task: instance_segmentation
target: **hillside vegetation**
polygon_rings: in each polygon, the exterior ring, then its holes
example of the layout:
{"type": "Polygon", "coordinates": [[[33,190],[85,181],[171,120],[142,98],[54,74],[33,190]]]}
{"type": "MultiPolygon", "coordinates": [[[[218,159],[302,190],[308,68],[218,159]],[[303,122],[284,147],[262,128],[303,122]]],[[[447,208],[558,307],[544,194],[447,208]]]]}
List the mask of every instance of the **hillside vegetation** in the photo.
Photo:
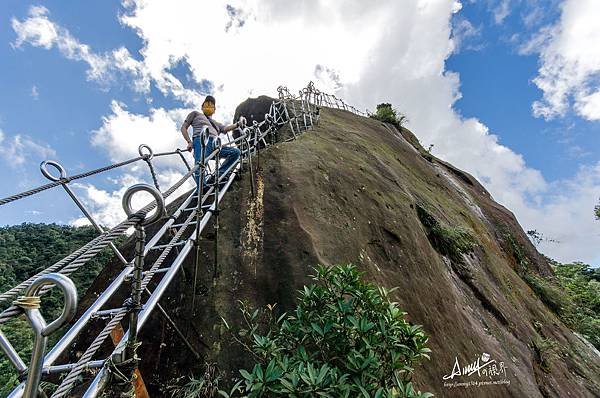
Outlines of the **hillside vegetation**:
{"type": "MultiPolygon", "coordinates": [[[[90,226],[77,227],[53,224],[39,224],[25,223],[20,225],[10,226],[0,228],[0,291],[4,292],[33,275],[56,262],[97,236],[97,232],[90,226]]],[[[2,331],[16,348],[24,361],[29,363],[33,341],[30,325],[22,315],[18,318],[0,326],[2,331]]],[[[78,289],[78,294],[82,296],[110,257],[110,252],[105,250],[74,274],[72,278],[78,289]]],[[[17,384],[17,375],[9,361],[2,353],[0,357],[0,397],[6,396],[17,384]]],[[[41,309],[46,320],[55,319],[60,313],[62,309],[61,295],[56,291],[43,299],[41,309]]],[[[58,339],[61,333],[59,332],[51,336],[50,344],[55,343],[58,339]]],[[[4,309],[9,305],[5,304],[0,309],[4,309]]]]}

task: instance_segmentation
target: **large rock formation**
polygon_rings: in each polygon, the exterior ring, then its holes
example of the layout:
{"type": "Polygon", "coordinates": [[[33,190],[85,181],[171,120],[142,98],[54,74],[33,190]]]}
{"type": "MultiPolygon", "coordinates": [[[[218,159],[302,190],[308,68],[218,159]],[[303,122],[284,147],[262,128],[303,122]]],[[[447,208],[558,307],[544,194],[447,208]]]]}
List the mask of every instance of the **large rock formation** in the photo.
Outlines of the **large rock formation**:
{"type": "MultiPolygon", "coordinates": [[[[411,132],[343,111],[323,108],[319,125],[293,141],[281,143],[262,151],[255,161],[255,193],[253,197],[248,171],[223,200],[218,243],[209,227],[203,239],[202,285],[193,312],[190,306],[194,258],[188,258],[184,271],[162,302],[205,358],[196,361],[158,313],[142,334],[142,372],[154,393],[162,389],[172,378],[200,370],[204,362],[216,363],[229,377],[252,362],[242,348],[232,343],[221,323],[221,317],[232,323],[239,321],[238,300],[247,300],[255,306],[277,303],[281,311],[293,308],[297,288],[308,282],[312,266],[319,264],[355,263],[365,274],[366,279],[389,288],[399,287],[393,294],[412,322],[422,325],[430,337],[431,359],[415,369],[414,382],[422,390],[449,397],[600,397],[600,355],[567,327],[537,297],[522,275],[552,275],[552,269],[531,244],[511,212],[494,201],[490,194],[471,176],[426,153],[411,132]],[[479,360],[481,366],[493,360],[498,374],[490,376],[489,371],[451,377],[457,360],[461,369],[479,360]],[[538,341],[556,341],[556,355],[550,356],[540,351],[538,341]],[[214,245],[218,245],[218,276],[213,280],[214,245]],[[469,244],[454,246],[453,239],[464,239],[469,244]]],[[[244,105],[256,115],[267,112],[251,100],[244,105]]],[[[106,284],[111,273],[108,269],[97,281],[95,290],[106,284]]]]}

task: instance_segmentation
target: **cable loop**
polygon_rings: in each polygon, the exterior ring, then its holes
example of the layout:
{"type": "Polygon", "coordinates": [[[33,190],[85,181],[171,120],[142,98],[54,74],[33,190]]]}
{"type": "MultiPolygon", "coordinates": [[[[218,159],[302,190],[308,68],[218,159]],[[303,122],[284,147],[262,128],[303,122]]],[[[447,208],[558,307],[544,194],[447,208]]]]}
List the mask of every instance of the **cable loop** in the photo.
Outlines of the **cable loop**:
{"type": "Polygon", "coordinates": [[[147,184],[136,184],[127,189],[122,200],[122,205],[127,216],[135,215],[131,201],[134,194],[143,191],[150,193],[153,197],[157,205],[157,211],[151,216],[141,220],[141,225],[147,225],[157,221],[163,217],[166,213],[164,199],[161,193],[155,188],[147,184]]]}
{"type": "Polygon", "coordinates": [[[143,159],[147,161],[152,159],[154,156],[154,154],[152,150],[149,146],[145,144],[141,144],[138,148],[138,152],[140,156],[143,159]],[[148,152],[144,152],[145,149],[148,152]]]}
{"type": "Polygon", "coordinates": [[[50,160],[46,160],[40,163],[40,167],[41,173],[47,178],[52,181],[57,182],[63,180],[67,180],[66,171],[62,165],[56,161],[50,160]],[[48,166],[54,167],[59,173],[59,177],[54,176],[48,171],[48,166]]]}

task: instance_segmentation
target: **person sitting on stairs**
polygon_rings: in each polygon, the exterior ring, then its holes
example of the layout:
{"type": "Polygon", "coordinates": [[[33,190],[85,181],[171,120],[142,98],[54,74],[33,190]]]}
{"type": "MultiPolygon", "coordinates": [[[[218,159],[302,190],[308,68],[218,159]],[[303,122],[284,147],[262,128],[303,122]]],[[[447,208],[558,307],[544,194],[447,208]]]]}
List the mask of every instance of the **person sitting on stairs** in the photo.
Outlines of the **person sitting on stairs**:
{"type": "MultiPolygon", "coordinates": [[[[204,128],[208,128],[209,138],[205,150],[205,157],[209,156],[215,148],[215,140],[219,135],[233,130],[243,125],[245,118],[241,116],[239,122],[226,126],[212,119],[215,109],[215,98],[209,95],[205,99],[202,105],[202,112],[194,111],[188,114],[180,129],[183,136],[187,143],[187,151],[193,150],[194,158],[196,164],[201,162],[203,145],[201,135],[204,128]],[[193,129],[192,138],[189,137],[188,130],[190,124],[193,129]]],[[[219,168],[219,176],[222,176],[240,157],[241,153],[238,148],[230,146],[222,146],[220,153],[220,157],[226,159],[219,168]]],[[[203,188],[210,184],[214,183],[214,176],[211,176],[203,181],[203,188]]],[[[200,170],[193,174],[198,185],[200,170]]]]}

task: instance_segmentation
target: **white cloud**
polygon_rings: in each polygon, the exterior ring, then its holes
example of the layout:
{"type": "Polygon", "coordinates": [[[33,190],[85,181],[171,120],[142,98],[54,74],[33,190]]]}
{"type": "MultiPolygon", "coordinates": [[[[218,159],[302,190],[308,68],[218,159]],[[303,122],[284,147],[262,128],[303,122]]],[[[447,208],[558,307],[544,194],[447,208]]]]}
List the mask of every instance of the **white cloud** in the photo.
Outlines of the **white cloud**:
{"type": "Polygon", "coordinates": [[[87,76],[88,80],[95,81],[104,87],[108,88],[118,74],[126,74],[134,90],[140,93],[150,93],[150,83],[153,79],[157,87],[164,95],[172,95],[186,104],[196,106],[201,103],[201,95],[195,91],[186,89],[174,76],[163,69],[148,69],[148,62],[141,62],[132,57],[129,51],[124,46],[103,54],[96,53],[86,44],[82,43],[77,39],[65,28],[57,24],[49,19],[49,9],[39,6],[32,6],[29,10],[28,16],[25,20],[21,21],[16,18],[11,19],[12,28],[17,35],[12,47],[21,48],[26,42],[35,47],[44,48],[48,50],[56,46],[63,56],[71,60],[84,62],[88,64],[87,76]]]}
{"type": "Polygon", "coordinates": [[[600,13],[600,3],[596,0],[565,0],[561,6],[562,10],[560,19],[556,24],[542,28],[521,50],[525,53],[539,53],[540,63],[538,75],[532,80],[543,93],[542,99],[533,103],[533,115],[549,119],[564,116],[572,106],[577,114],[588,120],[600,120],[600,44],[600,25],[597,20],[600,13]]]}
{"type": "Polygon", "coordinates": [[[29,214],[35,216],[43,214],[43,212],[42,211],[34,210],[25,210],[24,213],[29,214]]]}
{"type": "Polygon", "coordinates": [[[34,100],[38,100],[39,98],[39,93],[38,89],[36,85],[33,85],[31,91],[31,95],[34,100]]]}
{"type": "Polygon", "coordinates": [[[533,205],[526,203],[514,203],[512,210],[518,214],[520,221],[531,229],[535,229],[541,232],[550,239],[558,241],[557,243],[545,241],[540,244],[539,250],[561,261],[583,260],[596,265],[600,264],[600,256],[598,252],[598,245],[600,241],[600,222],[595,219],[593,210],[600,197],[600,161],[594,165],[581,167],[577,175],[570,179],[553,182],[549,188],[544,202],[537,205],[533,205]]]}
{"type": "MultiPolygon", "coordinates": [[[[285,84],[295,91],[314,78],[319,88],[334,90],[349,102],[363,109],[381,102],[391,102],[409,117],[411,127],[426,146],[434,142],[437,155],[472,173],[484,183],[498,201],[514,211],[526,229],[535,228],[563,243],[547,249],[547,253],[562,260],[597,261],[588,248],[600,246],[600,238],[591,213],[600,183],[594,176],[595,171],[584,170],[569,181],[547,182],[538,170],[528,167],[522,156],[503,146],[484,124],[474,118],[464,119],[453,110],[454,103],[461,97],[459,74],[446,70],[445,62],[457,47],[451,24],[452,16],[460,12],[461,3],[453,0],[377,1],[369,2],[350,0],[341,5],[315,0],[293,2],[242,0],[204,2],[177,0],[168,3],[127,0],[125,13],[120,17],[122,24],[133,29],[144,42],[138,61],[125,49],[112,51],[109,63],[111,67],[133,76],[138,90],[149,90],[150,84],[190,105],[197,104],[200,94],[186,87],[169,71],[180,62],[186,62],[197,84],[208,81],[213,85],[218,107],[217,119],[231,116],[236,105],[248,95],[273,94],[278,85],[285,84]],[[568,238],[585,234],[590,240],[568,238]],[[578,225],[567,221],[572,219],[583,222],[578,225]],[[228,4],[236,10],[233,16],[228,4]],[[561,236],[552,236],[558,230],[561,236]]],[[[148,115],[131,114],[123,104],[114,102],[102,125],[93,135],[93,144],[107,152],[114,161],[134,156],[140,143],[147,143],[157,151],[183,145],[177,129],[187,109],[152,109],[148,115]]],[[[65,31],[42,20],[29,29],[35,33],[17,37],[16,46],[26,42],[49,49],[65,31]]],[[[116,214],[120,207],[109,205],[110,200],[117,201],[121,192],[96,192],[89,187],[88,201],[97,213],[116,214]]],[[[597,99],[592,89],[576,95],[579,113],[591,115],[596,112],[597,99]]],[[[547,28],[527,50],[551,54],[555,35],[547,28]]],[[[546,76],[551,88],[553,74],[541,74],[536,84],[541,85],[546,76]]],[[[127,172],[137,177],[148,171],[141,167],[127,172]]],[[[164,170],[171,170],[174,177],[179,169],[175,164],[165,164],[164,170]]],[[[566,10],[575,2],[568,0],[562,20],[569,20],[566,10]]],[[[552,90],[548,89],[547,105],[552,105],[552,90]]],[[[29,20],[41,17],[37,11],[30,13],[29,20]]],[[[107,224],[116,217],[105,215],[107,224]]],[[[594,43],[583,41],[588,48],[594,43]]]]}
{"type": "Polygon", "coordinates": [[[32,6],[29,10],[28,18],[22,22],[14,18],[10,19],[13,29],[17,34],[17,37],[13,46],[17,48],[21,47],[24,43],[29,43],[33,46],[50,49],[56,46],[65,57],[72,60],[83,61],[87,63],[89,67],[87,74],[89,79],[100,81],[106,80],[109,76],[107,72],[109,66],[107,58],[93,53],[87,45],[81,43],[76,39],[66,30],[48,19],[49,12],[47,8],[40,6],[32,6]]]}
{"type": "Polygon", "coordinates": [[[600,120],[600,88],[595,93],[589,94],[580,93],[577,98],[576,105],[575,104],[576,110],[580,115],[589,120],[598,121],[600,120]]]}
{"type": "MultiPolygon", "coordinates": [[[[119,161],[138,156],[138,147],[142,144],[148,145],[156,153],[160,152],[171,151],[178,147],[185,148],[186,144],[179,131],[179,126],[189,111],[182,109],[165,110],[161,108],[152,110],[148,116],[129,113],[124,104],[114,101],[111,105],[112,114],[103,117],[103,125],[92,134],[92,144],[105,150],[113,161],[119,161]]],[[[180,159],[176,159],[180,163],[181,163],[180,159]]]]}
{"type": "Polygon", "coordinates": [[[493,13],[495,23],[499,25],[503,23],[505,18],[510,14],[510,0],[503,0],[494,8],[493,13]]]}
{"type": "Polygon", "coordinates": [[[30,42],[33,46],[42,47],[46,49],[52,48],[58,36],[56,25],[47,19],[48,9],[42,6],[32,6],[29,11],[29,16],[28,20],[22,23],[15,19],[11,20],[13,29],[17,32],[18,35],[14,45],[19,48],[25,41],[30,42]]]}
{"type": "MultiPolygon", "coordinates": [[[[177,147],[184,148],[186,144],[179,131],[178,127],[187,114],[187,110],[179,109],[168,110],[162,109],[152,109],[148,116],[129,113],[123,104],[113,101],[110,114],[104,117],[102,126],[92,133],[92,144],[107,153],[112,161],[117,162],[138,156],[137,148],[142,144],[150,145],[154,153],[171,151],[177,147]]],[[[114,226],[126,218],[121,205],[121,199],[127,188],[134,184],[142,182],[153,185],[148,165],[141,161],[126,168],[122,175],[110,180],[116,188],[111,190],[99,189],[93,184],[77,184],[79,190],[86,205],[102,225],[114,226]]],[[[178,155],[153,158],[152,162],[157,174],[159,186],[163,192],[180,179],[187,170],[178,155]]],[[[168,198],[168,202],[194,187],[193,180],[189,180],[168,198]]],[[[149,200],[135,197],[134,208],[139,208],[149,200]]],[[[76,226],[88,223],[83,216],[70,222],[76,226]]],[[[190,153],[183,153],[190,165],[194,164],[190,153]]]]}
{"type": "Polygon", "coordinates": [[[482,44],[476,44],[470,43],[481,35],[481,27],[474,27],[470,21],[459,16],[454,19],[452,30],[452,38],[454,46],[454,52],[458,53],[461,49],[465,48],[469,50],[478,50],[482,48],[482,44]]]}
{"type": "Polygon", "coordinates": [[[56,156],[56,152],[48,144],[36,142],[31,138],[25,135],[19,134],[9,137],[0,129],[0,156],[10,167],[15,168],[22,165],[27,161],[39,162],[56,156]]]}
{"type": "MultiPolygon", "coordinates": [[[[141,52],[145,63],[152,76],[158,76],[177,62],[184,60],[188,63],[197,83],[206,80],[212,82],[217,100],[217,118],[229,118],[239,102],[250,95],[266,94],[275,95],[276,86],[285,84],[296,90],[302,87],[312,78],[323,85],[336,85],[330,78],[331,74],[318,71],[331,71],[345,82],[355,81],[359,78],[360,68],[368,62],[368,51],[381,35],[381,22],[386,19],[387,3],[379,0],[373,4],[353,1],[340,8],[331,3],[312,1],[305,3],[268,1],[212,1],[207,3],[178,0],[169,3],[129,1],[128,11],[120,18],[123,24],[134,29],[146,44],[141,52]],[[243,11],[238,14],[236,29],[226,29],[231,20],[227,5],[243,11]],[[203,15],[201,28],[198,28],[198,15],[203,15]],[[307,30],[307,18],[312,19],[307,30]],[[365,23],[347,23],[361,20],[365,23]]],[[[400,17],[398,23],[409,22],[400,17]]]]}

